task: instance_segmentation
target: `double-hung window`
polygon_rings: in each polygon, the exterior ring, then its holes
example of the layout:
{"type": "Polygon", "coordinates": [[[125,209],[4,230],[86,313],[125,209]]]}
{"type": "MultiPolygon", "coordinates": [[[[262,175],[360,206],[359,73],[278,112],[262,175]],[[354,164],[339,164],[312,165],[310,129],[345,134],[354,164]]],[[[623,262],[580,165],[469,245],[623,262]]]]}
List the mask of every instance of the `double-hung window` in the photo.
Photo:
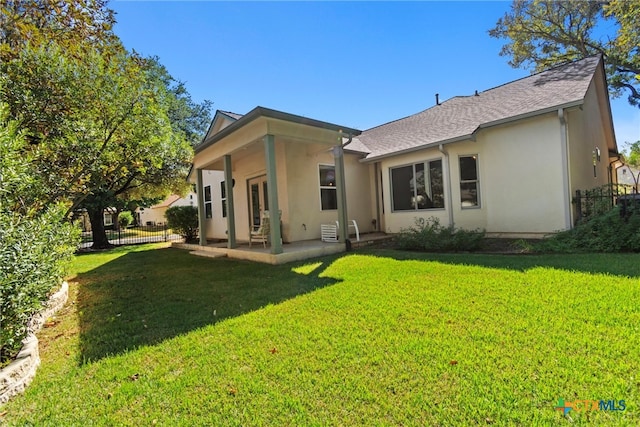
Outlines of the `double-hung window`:
{"type": "Polygon", "coordinates": [[[212,203],[211,186],[205,186],[204,189],[205,214],[205,218],[208,219],[212,218],[212,203]]]}
{"type": "Polygon", "coordinates": [[[227,217],[227,203],[226,190],[225,181],[220,182],[221,192],[221,201],[222,217],[225,218],[227,217]]]}
{"type": "Polygon", "coordinates": [[[441,159],[407,165],[390,169],[390,174],[392,193],[392,205],[393,211],[407,211],[416,210],[439,209],[444,208],[444,196],[442,163],[441,159]]]}
{"type": "Polygon", "coordinates": [[[478,155],[471,155],[469,156],[463,156],[459,157],[460,177],[460,190],[461,204],[462,208],[479,207],[480,205],[479,185],[478,164],[478,155]]]}
{"type": "Polygon", "coordinates": [[[337,210],[337,194],[335,172],[335,166],[331,165],[319,165],[320,200],[321,204],[321,210],[337,210]]]}

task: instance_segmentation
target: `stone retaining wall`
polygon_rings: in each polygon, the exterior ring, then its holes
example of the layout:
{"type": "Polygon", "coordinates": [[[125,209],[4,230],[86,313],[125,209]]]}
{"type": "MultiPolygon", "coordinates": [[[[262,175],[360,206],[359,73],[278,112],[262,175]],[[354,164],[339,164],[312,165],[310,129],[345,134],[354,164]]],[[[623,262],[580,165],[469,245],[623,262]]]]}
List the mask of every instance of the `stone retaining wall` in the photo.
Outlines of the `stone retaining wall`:
{"type": "Polygon", "coordinates": [[[22,393],[35,376],[37,368],[40,363],[38,344],[38,340],[36,334],[42,327],[48,318],[64,306],[68,297],[68,282],[63,282],[61,288],[54,294],[50,298],[42,310],[34,315],[29,323],[29,334],[23,341],[23,347],[14,361],[0,371],[0,404],[7,402],[13,396],[19,393],[22,393]]]}

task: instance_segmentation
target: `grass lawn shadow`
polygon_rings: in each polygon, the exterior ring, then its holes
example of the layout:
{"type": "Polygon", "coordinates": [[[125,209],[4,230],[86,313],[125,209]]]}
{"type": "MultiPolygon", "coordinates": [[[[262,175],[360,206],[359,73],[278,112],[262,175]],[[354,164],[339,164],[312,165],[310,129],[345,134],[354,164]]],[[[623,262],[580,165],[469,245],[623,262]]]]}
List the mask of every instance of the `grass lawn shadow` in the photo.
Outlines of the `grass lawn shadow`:
{"type": "Polygon", "coordinates": [[[302,274],[294,272],[295,267],[304,268],[302,263],[274,266],[242,261],[196,257],[178,249],[156,249],[131,251],[77,275],[75,279],[79,284],[77,305],[80,327],[80,364],[90,363],[108,356],[124,353],[142,346],[152,345],[190,331],[259,309],[335,283],[334,279],[319,276],[336,256],[329,257],[320,266],[317,259],[313,268],[302,274]]]}

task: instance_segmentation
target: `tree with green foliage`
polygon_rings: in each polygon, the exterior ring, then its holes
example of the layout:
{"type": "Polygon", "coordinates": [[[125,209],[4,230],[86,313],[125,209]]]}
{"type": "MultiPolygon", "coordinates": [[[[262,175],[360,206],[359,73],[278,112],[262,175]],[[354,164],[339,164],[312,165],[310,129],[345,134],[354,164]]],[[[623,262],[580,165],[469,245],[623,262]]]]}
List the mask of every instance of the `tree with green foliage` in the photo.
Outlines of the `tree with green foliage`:
{"type": "Polygon", "coordinates": [[[631,144],[623,151],[623,155],[625,163],[633,168],[640,169],[640,140],[631,144]]]}
{"type": "Polygon", "coordinates": [[[4,62],[14,58],[27,46],[46,46],[54,43],[73,57],[80,59],[86,49],[111,49],[115,46],[120,44],[118,37],[113,33],[112,29],[115,22],[115,12],[107,7],[108,0],[12,0],[2,2],[0,9],[0,62],[4,62]]]}
{"type": "Polygon", "coordinates": [[[186,89],[184,83],[172,77],[164,65],[162,65],[157,57],[147,58],[147,62],[151,74],[164,85],[169,95],[167,113],[170,121],[175,131],[181,133],[192,146],[194,146],[200,143],[211,122],[211,109],[213,104],[210,100],[206,100],[199,104],[194,101],[186,89]]]}
{"type": "Polygon", "coordinates": [[[627,91],[629,104],[640,107],[640,32],[640,0],[621,0],[599,1],[570,0],[566,1],[544,0],[514,0],[510,12],[506,13],[489,32],[492,37],[509,40],[502,48],[501,55],[511,57],[509,64],[515,67],[532,67],[536,72],[560,64],[599,54],[604,57],[610,91],[613,96],[618,97],[627,91]]]}
{"type": "Polygon", "coordinates": [[[77,209],[86,209],[91,220],[95,248],[110,247],[104,228],[103,209],[124,204],[129,200],[160,199],[171,193],[183,193],[186,189],[185,178],[192,155],[192,146],[206,130],[210,112],[210,102],[197,104],[190,97],[183,84],[174,79],[156,58],[145,58],[125,50],[110,30],[112,15],[100,1],[76,1],[68,9],[60,9],[57,1],[41,1],[42,6],[33,8],[33,2],[21,2],[20,14],[11,8],[1,10],[2,21],[11,23],[0,39],[0,51],[4,52],[4,60],[0,66],[0,92],[8,104],[11,117],[18,122],[31,144],[29,148],[33,155],[33,167],[43,179],[46,194],[38,201],[42,207],[61,200],[68,203],[68,217],[77,209]],[[65,14],[75,8],[88,11],[71,24],[65,14]],[[84,47],[67,48],[70,40],[76,41],[84,47]],[[30,30],[36,35],[28,43],[21,39],[29,35],[30,30]],[[55,28],[63,26],[59,41],[55,28]],[[42,10],[50,12],[44,20],[42,10]],[[17,51],[5,48],[18,47],[17,51]]]}
{"type": "Polygon", "coordinates": [[[48,192],[48,202],[66,200],[70,202],[69,213],[81,207],[87,210],[91,222],[95,248],[110,247],[104,228],[103,210],[116,204],[118,199],[149,197],[163,197],[172,192],[182,192],[187,189],[185,180],[192,154],[192,148],[181,130],[175,130],[167,113],[175,100],[164,82],[155,75],[156,63],[123,51],[108,58],[95,51],[87,51],[82,61],[71,60],[56,46],[35,49],[25,48],[19,55],[4,66],[2,92],[9,104],[12,117],[19,121],[34,143],[31,147],[35,160],[33,165],[44,178],[48,192]]]}

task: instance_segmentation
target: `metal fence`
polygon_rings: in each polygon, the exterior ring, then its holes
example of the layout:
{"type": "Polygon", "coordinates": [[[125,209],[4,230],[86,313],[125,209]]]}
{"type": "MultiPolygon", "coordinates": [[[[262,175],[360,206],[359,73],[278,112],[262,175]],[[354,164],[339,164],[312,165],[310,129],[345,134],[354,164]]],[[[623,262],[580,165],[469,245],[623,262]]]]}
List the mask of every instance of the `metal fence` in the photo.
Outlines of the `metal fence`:
{"type": "MultiPolygon", "coordinates": [[[[133,226],[117,229],[107,229],[106,232],[109,242],[114,245],[126,245],[146,243],[163,242],[184,241],[183,237],[176,233],[165,225],[148,225],[144,226],[133,226]]],[[[93,237],[91,231],[83,232],[80,248],[89,248],[93,243],[93,237]]]]}
{"type": "Polygon", "coordinates": [[[606,213],[615,207],[620,196],[628,195],[633,193],[634,187],[630,185],[622,184],[609,184],[589,190],[576,190],[573,202],[576,212],[575,220],[576,224],[587,221],[595,216],[606,213]]]}

